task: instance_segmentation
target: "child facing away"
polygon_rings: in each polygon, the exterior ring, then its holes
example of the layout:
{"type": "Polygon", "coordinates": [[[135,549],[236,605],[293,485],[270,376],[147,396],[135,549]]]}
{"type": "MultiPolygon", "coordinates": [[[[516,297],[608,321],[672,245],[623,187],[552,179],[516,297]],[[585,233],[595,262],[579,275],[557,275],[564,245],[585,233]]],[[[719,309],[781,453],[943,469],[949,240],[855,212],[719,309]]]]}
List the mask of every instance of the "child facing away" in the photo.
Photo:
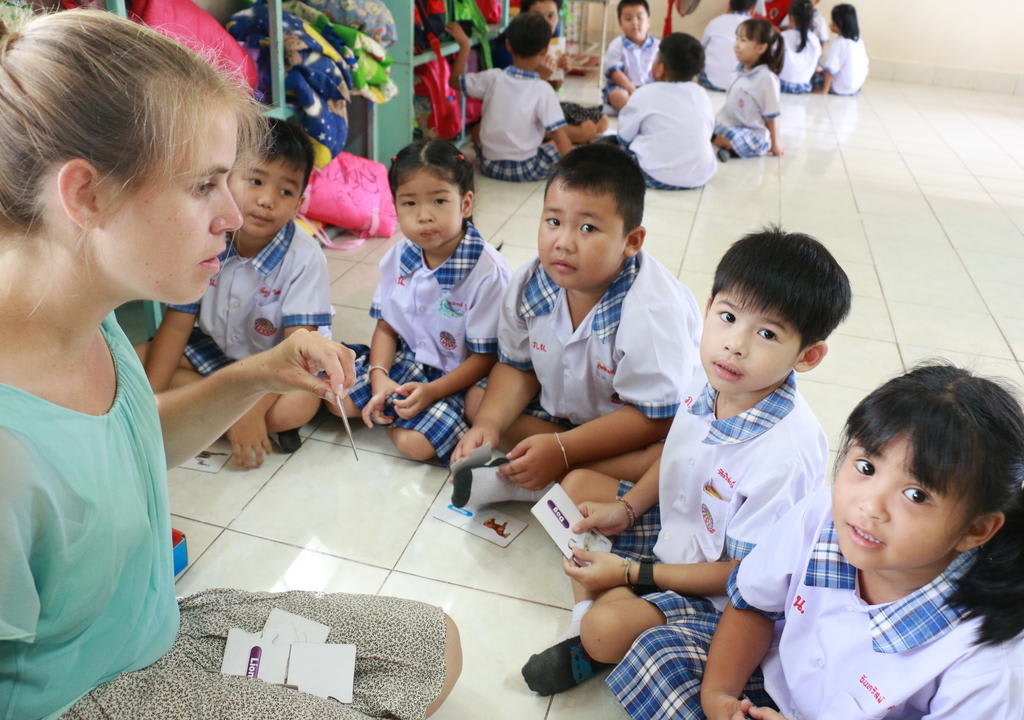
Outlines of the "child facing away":
{"type": "Polygon", "coordinates": [[[577,602],[566,639],[530,659],[522,670],[528,685],[542,695],[563,691],[591,676],[606,663],[618,663],[606,682],[632,718],[700,717],[699,684],[680,689],[673,674],[680,657],[703,657],[726,600],[726,582],[732,569],[751,549],[772,535],[776,521],[806,495],[823,484],[828,462],[827,440],[821,426],[796,388],[795,373],[814,369],[827,355],[826,339],[848,313],[852,296],[846,274],[827,250],[810,236],[769,228],[736,241],[719,262],[706,308],[699,356],[706,375],[696,378],[674,421],[661,456],[635,485],[612,475],[579,470],[563,483],[585,517],[575,530],[593,528],[615,537],[612,553],[576,551],[576,560],[587,567],[565,562],[577,602]]]}
{"type": "MultiPolygon", "coordinates": [[[[329,335],[333,311],[330,299],[330,279],[326,259],[318,243],[293,221],[313,165],[313,151],[299,127],[286,121],[271,119],[268,144],[261,158],[230,173],[230,190],[243,215],[243,225],[230,235],[228,246],[217,258],[219,270],[198,302],[184,305],[168,305],[162,322],[152,341],[140,351],[150,383],[156,392],[194,382],[248,356],[270,349],[301,328],[329,335]]],[[[266,395],[227,430],[234,461],[243,468],[259,467],[271,447],[268,433],[277,433],[278,446],[285,452],[294,452],[302,444],[297,430],[314,416],[321,402],[313,393],[299,391],[266,395]]]]}
{"type": "Polygon", "coordinates": [[[564,116],[553,88],[539,76],[539,70],[544,65],[552,28],[540,13],[528,12],[515,17],[506,29],[507,44],[513,57],[513,65],[503,70],[493,69],[467,74],[465,70],[470,50],[470,40],[458,23],[448,23],[447,30],[459,45],[451,76],[451,86],[471,97],[483,98],[478,154],[482,173],[488,177],[515,182],[537,181],[546,178],[552,165],[571,150],[564,116]]]}
{"type": "Polygon", "coordinates": [[[812,23],[817,14],[810,0],[795,0],[791,6],[788,16],[793,26],[789,29],[783,30],[781,34],[785,45],[785,59],[779,75],[781,92],[795,94],[808,93],[812,91],[812,80],[822,54],[821,42],[813,31],[812,23]]]}
{"type": "Polygon", "coordinates": [[[694,298],[656,259],[642,251],[645,233],[643,226],[644,182],[639,168],[620,148],[601,143],[579,147],[560,161],[547,184],[538,238],[538,258],[517,270],[503,298],[499,328],[499,362],[492,369],[480,408],[467,407],[473,424],[452,455],[455,461],[484,444],[509,451],[498,475],[473,472],[468,505],[535,499],[573,467],[598,467],[620,476],[638,478],[655,457],[696,367],[701,317],[694,298]]]}
{"type": "MultiPolygon", "coordinates": [[[[812,9],[810,25],[810,30],[819,41],[819,44],[823,46],[829,41],[830,36],[828,24],[817,8],[821,0],[810,0],[812,3],[812,9]]],[[[781,30],[796,29],[800,29],[800,22],[794,17],[792,5],[787,15],[780,24],[781,30]]]]}
{"type": "Polygon", "coordinates": [[[822,66],[822,72],[814,78],[815,92],[849,96],[858,94],[867,77],[869,69],[869,61],[865,46],[860,37],[859,26],[856,10],[853,5],[843,3],[833,7],[831,15],[832,21],[831,29],[837,36],[831,43],[822,66]]]}
{"type": "Polygon", "coordinates": [[[474,166],[451,144],[440,140],[419,140],[406,147],[394,158],[388,175],[404,239],[385,254],[380,263],[380,280],[369,312],[377,321],[370,347],[353,346],[357,351],[357,381],[342,407],[350,417],[361,414],[367,426],[385,425],[396,448],[409,459],[425,460],[435,456],[445,461],[466,428],[463,416],[467,393],[483,393],[473,385],[485,377],[496,360],[499,306],[510,275],[504,258],[480,236],[472,222],[474,166]]]}
{"type": "Polygon", "coordinates": [[[620,113],[618,127],[618,140],[637,158],[648,188],[676,190],[700,187],[710,180],[717,168],[714,151],[707,141],[714,129],[714,113],[708,94],[694,81],[703,66],[704,58],[703,47],[697,39],[684,33],[672,33],[661,41],[657,58],[652,67],[653,82],[638,89],[620,113]]]}
{"type": "Polygon", "coordinates": [[[702,86],[713,91],[726,92],[737,76],[737,63],[734,49],[737,29],[741,23],[749,19],[751,11],[756,4],[756,0],[729,0],[727,12],[712,19],[705,28],[701,41],[705,51],[705,66],[699,77],[699,81],[702,86]]]}
{"type": "MultiPolygon", "coordinates": [[[[884,384],[865,398],[850,415],[833,487],[820,489],[789,512],[735,570],[729,581],[729,603],[712,641],[700,695],[709,720],[825,718],[847,720],[866,718],[1019,718],[1024,697],[1024,583],[1020,570],[1024,561],[1024,415],[1015,396],[997,384],[948,365],[924,365],[884,384]],[[752,681],[763,689],[739,698],[752,681]]],[[[699,681],[700,668],[684,660],[679,674],[699,681]]]]}
{"type": "Polygon", "coordinates": [[[659,40],[649,34],[650,20],[650,10],[646,0],[620,0],[617,7],[617,16],[622,34],[610,42],[605,54],[605,84],[603,90],[603,101],[616,111],[622,109],[639,87],[652,82],[651,68],[658,52],[659,40]]]}
{"type": "Polygon", "coordinates": [[[782,155],[777,118],[780,114],[780,84],[778,74],[782,67],[785,54],[783,40],[769,21],[760,19],[750,19],[741,23],[736,32],[735,55],[742,68],[728,91],[725,104],[716,117],[712,144],[719,148],[717,158],[725,163],[733,155],[746,158],[763,156],[768,153],[777,156],[782,155]]]}

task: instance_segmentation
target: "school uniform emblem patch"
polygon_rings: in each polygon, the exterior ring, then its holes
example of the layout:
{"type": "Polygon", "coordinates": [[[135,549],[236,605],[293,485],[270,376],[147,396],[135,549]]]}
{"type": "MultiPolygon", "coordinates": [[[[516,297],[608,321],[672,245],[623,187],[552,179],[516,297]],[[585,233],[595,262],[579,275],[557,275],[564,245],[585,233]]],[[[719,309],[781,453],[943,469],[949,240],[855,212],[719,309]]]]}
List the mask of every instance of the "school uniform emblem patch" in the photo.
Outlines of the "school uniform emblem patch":
{"type": "Polygon", "coordinates": [[[714,525],[714,519],[707,505],[702,503],[701,510],[702,515],[707,531],[713,534],[716,532],[714,525]]]}
{"type": "Polygon", "coordinates": [[[446,331],[442,331],[439,336],[439,340],[443,348],[453,352],[457,347],[457,342],[455,337],[450,333],[446,331]]]}
{"type": "Polygon", "coordinates": [[[449,318],[459,318],[464,316],[465,312],[465,303],[453,303],[445,298],[441,298],[439,304],[439,312],[442,317],[449,318]]]}
{"type": "Polygon", "coordinates": [[[272,322],[265,318],[257,318],[254,323],[254,330],[261,335],[268,337],[273,336],[276,332],[276,328],[272,322]]]}

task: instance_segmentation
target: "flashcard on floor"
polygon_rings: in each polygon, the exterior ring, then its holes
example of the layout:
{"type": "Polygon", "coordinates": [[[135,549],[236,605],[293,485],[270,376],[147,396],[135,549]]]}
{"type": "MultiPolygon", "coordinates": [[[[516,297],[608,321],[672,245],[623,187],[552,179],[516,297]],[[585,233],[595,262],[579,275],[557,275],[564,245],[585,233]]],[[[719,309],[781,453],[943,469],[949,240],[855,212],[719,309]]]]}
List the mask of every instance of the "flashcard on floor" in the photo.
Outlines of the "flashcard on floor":
{"type": "Polygon", "coordinates": [[[215,473],[219,472],[231,456],[231,452],[217,451],[212,447],[201,452],[179,466],[186,469],[196,470],[209,473],[215,473]]]}
{"type": "Polygon", "coordinates": [[[572,548],[577,547],[585,550],[609,552],[612,546],[611,540],[602,534],[592,529],[581,534],[573,533],[570,529],[584,517],[560,485],[556,484],[530,509],[533,514],[552,538],[566,558],[572,558],[572,548]]]}
{"type": "Polygon", "coordinates": [[[285,683],[289,654],[289,645],[273,643],[265,639],[262,633],[250,633],[237,628],[231,628],[228,633],[221,669],[222,674],[238,675],[260,679],[273,684],[281,684],[285,683]]]}
{"type": "Polygon", "coordinates": [[[291,645],[291,650],[288,668],[288,685],[296,686],[299,690],[324,698],[332,698],[346,704],[352,703],[356,652],[356,646],[351,644],[296,643],[291,645]]]}
{"type": "Polygon", "coordinates": [[[526,527],[527,523],[488,507],[484,507],[476,510],[468,508],[456,508],[450,504],[437,507],[432,511],[432,516],[447,523],[502,547],[508,546],[526,527]]]}

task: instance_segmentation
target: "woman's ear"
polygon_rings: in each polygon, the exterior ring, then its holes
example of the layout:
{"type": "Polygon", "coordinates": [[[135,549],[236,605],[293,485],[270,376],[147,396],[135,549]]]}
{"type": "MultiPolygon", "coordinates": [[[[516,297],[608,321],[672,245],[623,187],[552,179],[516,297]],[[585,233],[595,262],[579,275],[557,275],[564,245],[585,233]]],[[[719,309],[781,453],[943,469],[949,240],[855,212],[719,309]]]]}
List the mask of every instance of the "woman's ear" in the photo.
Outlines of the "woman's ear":
{"type": "Polygon", "coordinates": [[[100,222],[103,209],[106,205],[103,190],[100,185],[101,178],[97,169],[89,162],[80,158],[75,158],[65,162],[57,171],[57,190],[61,206],[71,222],[81,229],[93,227],[100,222]]]}

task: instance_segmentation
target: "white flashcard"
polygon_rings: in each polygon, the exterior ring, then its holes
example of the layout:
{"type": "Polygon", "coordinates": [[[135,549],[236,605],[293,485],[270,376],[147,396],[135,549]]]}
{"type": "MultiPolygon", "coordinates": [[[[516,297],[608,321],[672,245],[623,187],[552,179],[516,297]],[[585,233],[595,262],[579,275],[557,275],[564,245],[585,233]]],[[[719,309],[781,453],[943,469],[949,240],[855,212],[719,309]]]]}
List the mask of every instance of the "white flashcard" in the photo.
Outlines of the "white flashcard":
{"type": "Polygon", "coordinates": [[[447,523],[502,547],[506,547],[527,527],[527,523],[488,507],[480,508],[476,510],[469,508],[456,508],[449,504],[436,507],[432,510],[432,516],[447,523]]]}
{"type": "Polygon", "coordinates": [[[355,666],[356,646],[349,644],[300,643],[292,643],[288,672],[288,685],[295,686],[301,691],[313,694],[323,698],[331,698],[347,704],[352,702],[355,666]]]}
{"type": "Polygon", "coordinates": [[[290,613],[279,608],[274,608],[270,612],[262,633],[264,639],[276,643],[325,643],[330,631],[329,627],[309,619],[290,613]]]}
{"type": "Polygon", "coordinates": [[[581,513],[559,484],[555,484],[530,510],[537,518],[566,558],[572,558],[573,547],[593,551],[610,551],[612,546],[611,540],[602,534],[592,529],[581,534],[573,533],[571,528],[584,518],[581,513]]]}
{"type": "Polygon", "coordinates": [[[215,450],[212,447],[199,453],[179,466],[183,468],[210,473],[216,473],[221,470],[231,456],[231,452],[226,452],[215,450]]]}
{"type": "Polygon", "coordinates": [[[278,644],[265,640],[262,634],[249,633],[237,628],[231,628],[228,633],[221,671],[224,674],[237,675],[259,679],[276,684],[284,684],[288,665],[289,644],[278,644]]]}

